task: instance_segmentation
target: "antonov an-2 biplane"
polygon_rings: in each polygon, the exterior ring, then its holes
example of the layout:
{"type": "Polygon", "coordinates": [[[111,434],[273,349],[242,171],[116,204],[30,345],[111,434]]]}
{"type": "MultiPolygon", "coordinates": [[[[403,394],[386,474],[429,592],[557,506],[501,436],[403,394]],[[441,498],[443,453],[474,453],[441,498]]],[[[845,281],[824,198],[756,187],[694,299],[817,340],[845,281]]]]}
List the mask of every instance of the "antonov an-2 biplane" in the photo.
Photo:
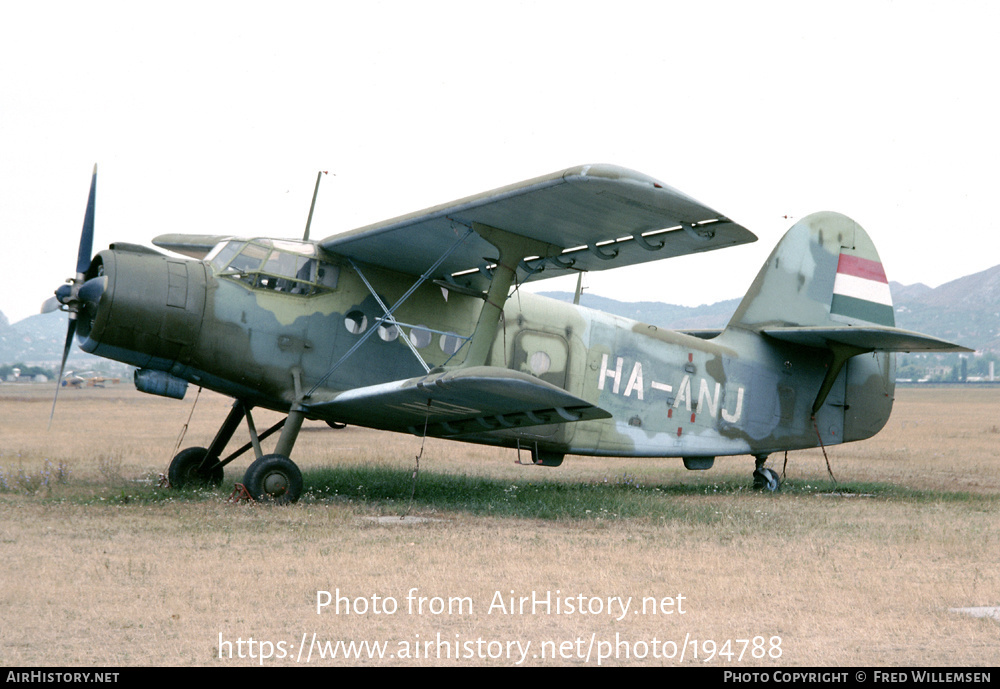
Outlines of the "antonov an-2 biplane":
{"type": "Polygon", "coordinates": [[[770,453],[868,439],[885,426],[894,395],[894,351],[971,351],[928,336],[895,328],[889,286],[879,256],[865,231],[846,216],[824,211],[797,221],[772,252],[725,330],[709,332],[677,332],[520,291],[511,299],[512,289],[528,281],[619,267],[755,242],[753,233],[700,202],[643,174],[610,165],[588,164],[316,241],[279,239],[172,234],[156,237],[152,244],[190,259],[120,242],[92,257],[96,166],[87,205],[75,276],[57,290],[53,304],[70,314],[63,364],[75,333],[83,350],[137,367],[134,383],[143,392],[181,398],[190,382],[232,397],[235,403],[210,446],[184,449],[171,461],[170,484],[221,483],[224,468],[240,451],[222,456],[236,429],[246,420],[255,457],[242,481],[254,498],[293,503],[302,494],[302,475],[290,457],[304,419],[313,419],[524,450],[536,465],[558,466],[566,455],[681,458],[688,469],[708,469],[716,456],[746,454],[755,458],[754,485],[776,490],[779,476],[763,464],[770,453]],[[282,421],[258,435],[250,411],[257,406],[288,414],[282,421]],[[265,454],[259,441],[280,431],[273,453],[265,454]]]}

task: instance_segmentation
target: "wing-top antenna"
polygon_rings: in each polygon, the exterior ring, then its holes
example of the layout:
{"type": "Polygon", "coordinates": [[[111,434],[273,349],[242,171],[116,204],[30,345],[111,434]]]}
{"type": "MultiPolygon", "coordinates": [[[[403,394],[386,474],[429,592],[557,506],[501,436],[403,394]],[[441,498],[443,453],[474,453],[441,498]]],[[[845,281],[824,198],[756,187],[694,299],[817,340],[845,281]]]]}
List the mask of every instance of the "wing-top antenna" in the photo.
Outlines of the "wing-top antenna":
{"type": "Polygon", "coordinates": [[[321,178],[323,174],[328,174],[328,171],[318,171],[313,195],[309,211],[306,225],[303,237],[303,241],[308,241],[309,237],[311,224],[321,178]]]}

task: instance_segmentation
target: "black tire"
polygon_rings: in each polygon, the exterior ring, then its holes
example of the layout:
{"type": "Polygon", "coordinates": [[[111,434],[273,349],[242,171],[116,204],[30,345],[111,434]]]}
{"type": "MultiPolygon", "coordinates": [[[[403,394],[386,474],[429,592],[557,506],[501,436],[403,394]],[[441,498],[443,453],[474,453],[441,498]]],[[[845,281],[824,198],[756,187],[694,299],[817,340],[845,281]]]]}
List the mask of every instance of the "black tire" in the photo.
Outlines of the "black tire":
{"type": "Polygon", "coordinates": [[[769,468],[762,468],[753,471],[753,488],[760,490],[764,490],[770,492],[777,492],[780,488],[781,483],[778,473],[769,468]]]}
{"type": "Polygon", "coordinates": [[[221,466],[208,474],[201,472],[199,468],[208,452],[206,448],[192,447],[181,451],[171,461],[168,471],[168,476],[170,487],[179,489],[189,487],[218,487],[222,483],[224,476],[224,470],[221,466]]]}
{"type": "Polygon", "coordinates": [[[296,502],[302,494],[303,482],[301,471],[288,457],[272,453],[255,460],[246,471],[243,482],[246,489],[255,500],[271,502],[279,504],[290,504],[296,502]]]}

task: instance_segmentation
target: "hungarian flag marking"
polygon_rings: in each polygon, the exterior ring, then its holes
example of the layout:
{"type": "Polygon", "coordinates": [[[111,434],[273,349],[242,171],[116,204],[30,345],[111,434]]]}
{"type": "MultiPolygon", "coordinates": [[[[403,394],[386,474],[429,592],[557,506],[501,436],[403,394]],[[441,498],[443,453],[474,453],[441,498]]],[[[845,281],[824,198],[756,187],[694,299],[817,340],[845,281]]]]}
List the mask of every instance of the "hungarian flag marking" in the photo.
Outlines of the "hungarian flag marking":
{"type": "Polygon", "coordinates": [[[841,253],[839,259],[833,290],[831,313],[882,325],[894,326],[894,315],[890,290],[881,262],[841,253]]]}

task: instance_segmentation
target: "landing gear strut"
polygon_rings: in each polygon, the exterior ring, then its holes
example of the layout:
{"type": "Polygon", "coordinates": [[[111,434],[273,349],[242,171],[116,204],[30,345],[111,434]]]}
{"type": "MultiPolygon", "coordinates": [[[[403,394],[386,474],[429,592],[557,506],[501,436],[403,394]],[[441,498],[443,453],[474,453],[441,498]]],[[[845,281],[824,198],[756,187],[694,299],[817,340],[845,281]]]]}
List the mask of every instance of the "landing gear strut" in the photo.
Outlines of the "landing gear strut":
{"type": "Polygon", "coordinates": [[[251,406],[242,400],[236,400],[209,448],[192,447],[179,452],[171,462],[168,473],[171,487],[180,488],[195,485],[218,486],[223,481],[224,466],[252,448],[256,458],[244,475],[243,483],[253,499],[285,503],[295,503],[301,495],[303,487],[302,473],[289,457],[294,443],[305,417],[301,409],[293,408],[287,417],[258,435],[250,412],[251,406]],[[252,440],[224,458],[220,455],[245,417],[252,440]],[[259,442],[280,430],[281,434],[273,454],[264,455],[259,442]]]}
{"type": "Polygon", "coordinates": [[[756,463],[756,467],[753,473],[753,488],[770,492],[775,492],[779,490],[781,482],[777,472],[769,468],[763,466],[767,459],[767,455],[759,455],[755,457],[756,463]]]}

